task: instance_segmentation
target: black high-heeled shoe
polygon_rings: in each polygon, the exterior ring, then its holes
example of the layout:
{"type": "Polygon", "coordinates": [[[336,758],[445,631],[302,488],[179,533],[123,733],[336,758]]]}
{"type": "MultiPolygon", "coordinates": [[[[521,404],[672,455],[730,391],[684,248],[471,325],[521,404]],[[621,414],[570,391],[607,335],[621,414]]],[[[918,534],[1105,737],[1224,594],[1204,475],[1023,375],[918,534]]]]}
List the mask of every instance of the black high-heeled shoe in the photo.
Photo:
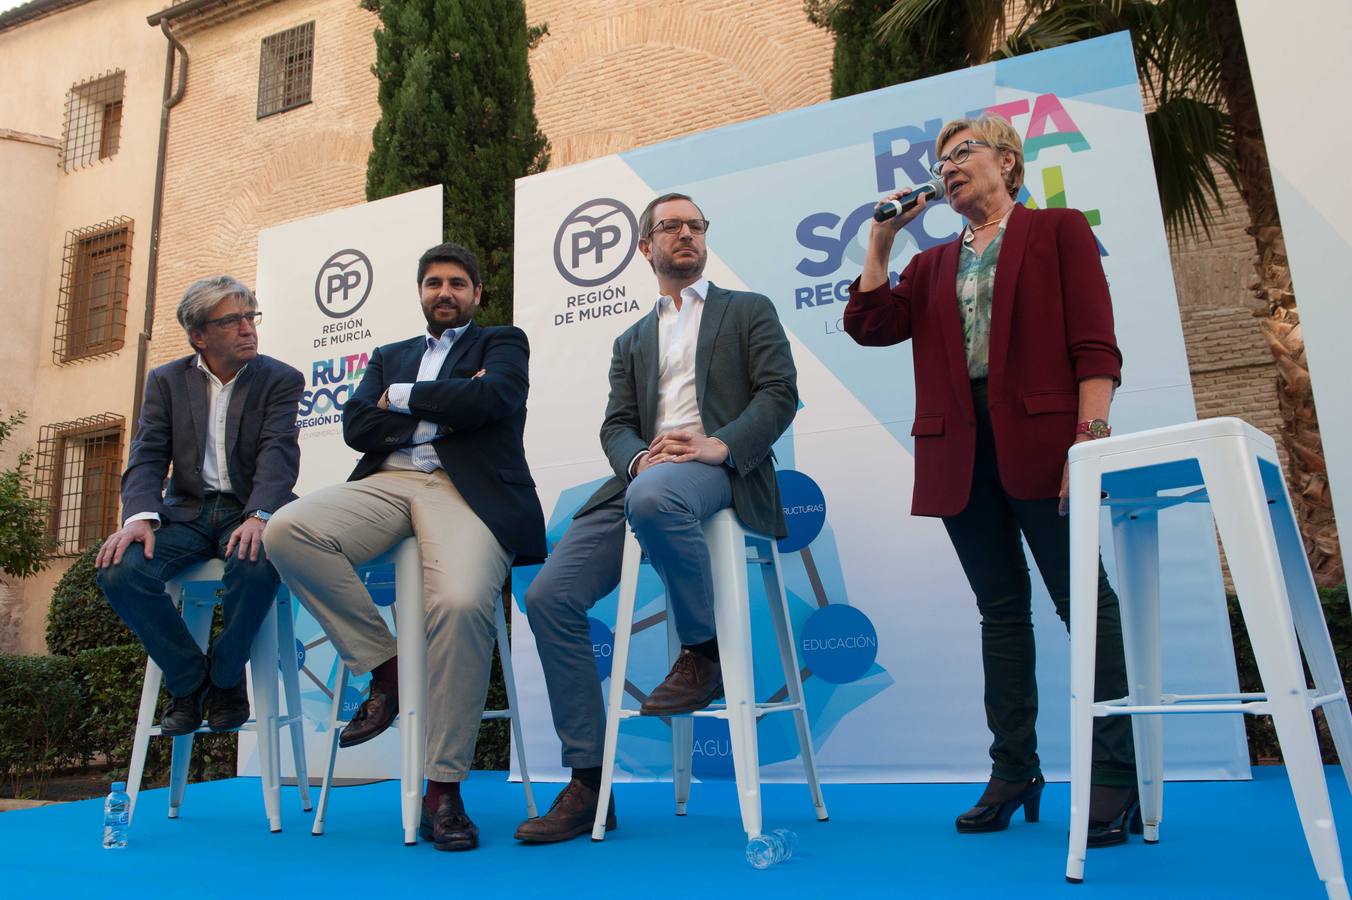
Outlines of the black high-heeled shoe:
{"type": "Polygon", "coordinates": [[[1038,775],[1029,781],[1018,794],[1004,802],[975,806],[957,817],[955,825],[959,833],[982,833],[999,831],[1007,829],[1014,812],[1023,806],[1025,822],[1036,823],[1039,819],[1041,794],[1045,785],[1045,777],[1038,775]]]}
{"type": "MultiPolygon", "coordinates": [[[[1132,788],[1126,795],[1120,810],[1113,814],[1107,820],[1097,821],[1091,820],[1089,824],[1087,846],[1091,848],[1111,846],[1128,842],[1128,834],[1143,834],[1143,822],[1141,814],[1138,789],[1132,788]]],[[[1094,805],[1091,798],[1091,811],[1094,805]]]]}

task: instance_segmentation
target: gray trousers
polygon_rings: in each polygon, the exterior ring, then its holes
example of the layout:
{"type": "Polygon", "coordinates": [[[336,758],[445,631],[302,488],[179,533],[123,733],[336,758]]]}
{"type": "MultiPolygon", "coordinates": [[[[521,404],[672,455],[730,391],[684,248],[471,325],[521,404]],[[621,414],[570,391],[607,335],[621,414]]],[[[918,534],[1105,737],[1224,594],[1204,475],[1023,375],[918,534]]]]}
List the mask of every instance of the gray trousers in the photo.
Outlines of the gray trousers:
{"type": "Polygon", "coordinates": [[[351,672],[362,674],[396,655],[396,643],[353,567],[369,562],[409,536],[417,538],[423,567],[428,689],[426,777],[440,781],[461,781],[470,771],[488,687],[496,631],[494,610],[512,558],[460,495],[443,470],[431,472],[380,471],[358,481],[329,486],[284,506],[266,525],[264,539],[268,555],[286,583],[318,621],[351,672]]]}
{"type": "Polygon", "coordinates": [[[732,504],[731,469],[697,462],[657,464],[633,479],[626,493],[574,520],[527,591],[525,605],[545,676],[555,728],[562,744],[562,764],[574,768],[594,767],[602,764],[605,718],[603,698],[589,630],[588,610],[617,586],[620,577],[626,519],[665,587],[676,630],[683,645],[699,644],[715,638],[711,565],[701,526],[703,520],[732,504]]]}

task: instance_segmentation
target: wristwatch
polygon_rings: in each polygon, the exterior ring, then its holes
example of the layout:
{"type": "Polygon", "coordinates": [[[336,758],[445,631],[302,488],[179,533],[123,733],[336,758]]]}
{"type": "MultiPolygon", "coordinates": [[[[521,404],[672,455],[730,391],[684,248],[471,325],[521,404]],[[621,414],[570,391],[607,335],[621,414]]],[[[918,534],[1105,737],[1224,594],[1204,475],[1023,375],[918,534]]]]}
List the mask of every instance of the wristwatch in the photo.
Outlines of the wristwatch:
{"type": "Polygon", "coordinates": [[[1076,435],[1087,435],[1092,439],[1099,439],[1109,437],[1112,432],[1111,427],[1107,421],[1103,419],[1091,419],[1093,420],[1079,422],[1076,429],[1076,435]]]}
{"type": "Polygon", "coordinates": [[[271,513],[264,511],[260,509],[256,509],[250,514],[248,518],[255,518],[265,523],[268,522],[271,517],[271,513]]]}

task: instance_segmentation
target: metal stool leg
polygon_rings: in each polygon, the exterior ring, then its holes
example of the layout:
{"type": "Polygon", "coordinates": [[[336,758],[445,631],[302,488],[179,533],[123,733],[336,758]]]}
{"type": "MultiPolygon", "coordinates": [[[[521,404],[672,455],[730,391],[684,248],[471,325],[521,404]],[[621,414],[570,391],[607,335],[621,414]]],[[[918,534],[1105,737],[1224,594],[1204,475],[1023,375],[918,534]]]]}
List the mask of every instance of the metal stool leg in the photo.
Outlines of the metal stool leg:
{"type": "Polygon", "coordinates": [[[507,697],[510,726],[520,771],[528,818],[535,818],[538,814],[537,807],[535,802],[526,759],[524,736],[522,731],[511,654],[510,640],[505,615],[504,600],[500,597],[495,607],[497,641],[507,697]]]}
{"type": "MultiPolygon", "coordinates": [[[[1159,706],[1162,702],[1162,668],[1160,634],[1158,512],[1143,511],[1113,516],[1113,533],[1118,569],[1118,590],[1131,705],[1159,706]]],[[[1163,720],[1161,716],[1137,716],[1132,720],[1144,839],[1148,843],[1156,843],[1162,814],[1163,790],[1163,720]]]]}
{"type": "Polygon", "coordinates": [[[786,693],[789,701],[799,707],[793,712],[804,772],[818,821],[830,820],[815,767],[815,750],[811,734],[802,680],[802,674],[796,655],[796,644],[782,577],[781,560],[776,541],[770,540],[756,541],[761,558],[771,560],[762,567],[765,591],[785,680],[786,693]]]}
{"type": "Polygon", "coordinates": [[[277,610],[279,656],[286,707],[285,723],[289,732],[296,781],[303,811],[309,812],[311,808],[307,757],[304,742],[304,718],[300,695],[298,662],[296,654],[296,642],[293,618],[294,602],[288,590],[283,586],[279,588],[277,610]]]}
{"type": "Polygon", "coordinates": [[[1099,539],[1098,535],[1100,483],[1098,470],[1088,461],[1072,461],[1070,465],[1070,493],[1071,673],[1071,814],[1066,879],[1074,884],[1083,881],[1087,843],[1092,749],[1094,673],[1096,651],[1099,539]]]}
{"type": "Polygon", "coordinates": [[[1305,678],[1289,605],[1279,601],[1286,598],[1286,585],[1273,550],[1276,543],[1256,459],[1241,447],[1202,460],[1202,466],[1238,597],[1283,754],[1305,835],[1318,874],[1331,898],[1349,897],[1316,734],[1309,711],[1305,678]],[[1241,473],[1246,484],[1236,485],[1234,476],[1226,473],[1241,473]]]}
{"type": "Polygon", "coordinates": [[[398,667],[400,712],[402,824],[405,845],[416,845],[425,765],[425,727],[423,719],[427,705],[426,633],[424,617],[422,565],[416,539],[407,539],[395,549],[396,587],[396,636],[398,647],[398,667]]]}
{"type": "Polygon", "coordinates": [[[705,522],[706,541],[709,547],[715,593],[714,614],[725,693],[731,746],[743,828],[749,838],[760,834],[762,829],[756,706],[746,567],[747,561],[744,533],[732,516],[715,515],[705,522]]]}
{"type": "MultiPolygon", "coordinates": [[[[673,716],[669,720],[672,736],[673,784],[676,806],[676,816],[686,816],[692,776],[694,719],[689,716],[673,716]]],[[[668,666],[672,665],[682,650],[669,604],[666,614],[666,628],[668,651],[668,666]]]]}
{"type": "Polygon", "coordinates": [[[275,601],[270,607],[253,641],[249,670],[254,695],[255,731],[257,737],[261,784],[266,814],[272,833],[281,832],[280,791],[280,741],[277,668],[278,664],[277,617],[277,605],[275,601]]]}
{"type": "Polygon", "coordinates": [[[349,672],[342,660],[338,659],[336,663],[338,671],[328,722],[328,749],[326,766],[312,828],[312,834],[317,836],[323,834],[328,801],[336,759],[341,721],[342,700],[349,682],[349,672]]]}
{"type": "Polygon", "coordinates": [[[127,782],[129,798],[129,823],[134,815],[147,756],[151,729],[156,726],[156,707],[162,680],[162,672],[152,659],[148,657],[140,702],[127,782]]]}
{"type": "Polygon", "coordinates": [[[602,777],[596,817],[591,839],[598,842],[604,840],[617,750],[618,731],[627,671],[627,664],[641,557],[641,549],[634,535],[626,529],[616,617],[616,623],[602,764],[602,777]]]}
{"type": "MultiPolygon", "coordinates": [[[[168,818],[177,818],[184,798],[194,739],[194,733],[173,737],[171,763],[170,792],[168,818]]],[[[188,630],[204,652],[207,648],[215,605],[215,601],[189,602],[185,598],[183,602],[183,617],[188,630]]],[[[182,591],[183,582],[175,582],[176,591],[182,591]]]]}

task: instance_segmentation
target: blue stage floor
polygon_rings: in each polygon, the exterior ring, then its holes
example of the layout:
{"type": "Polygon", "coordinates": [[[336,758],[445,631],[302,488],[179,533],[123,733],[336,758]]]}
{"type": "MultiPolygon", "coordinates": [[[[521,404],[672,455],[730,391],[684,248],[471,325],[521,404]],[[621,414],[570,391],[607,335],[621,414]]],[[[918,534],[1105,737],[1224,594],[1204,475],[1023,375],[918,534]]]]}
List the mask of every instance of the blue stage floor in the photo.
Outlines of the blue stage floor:
{"type": "MultiPolygon", "coordinates": [[[[1306,848],[1283,768],[1255,766],[1253,782],[1168,783],[1161,844],[1146,847],[1136,835],[1127,846],[1091,851],[1084,885],[1064,882],[1069,786],[1049,784],[1037,826],[1016,819],[1005,834],[962,836],[953,831],[952,819],[980,793],[975,785],[826,785],[829,823],[815,823],[803,785],[764,786],[765,826],[793,828],[801,837],[798,857],[762,872],[747,865],[731,784],[695,784],[687,818],[674,817],[670,784],[621,785],[616,796],[620,827],[601,845],[583,838],[557,846],[521,846],[510,837],[524,810],[521,790],[498,773],[477,773],[464,788],[469,811],[483,831],[483,847],[470,853],[437,853],[429,843],[406,848],[401,841],[396,782],[334,789],[324,837],[310,835],[311,816],[300,811],[295,788],[284,788],[284,831],[268,833],[257,779],[241,778],[190,786],[181,819],[166,819],[167,790],[144,792],[127,849],[107,852],[100,847],[101,801],[95,800],[0,814],[0,898],[196,897],[373,898],[381,900],[420,895],[466,898],[629,896],[644,900],[760,894],[786,898],[886,897],[1073,898],[1323,898],[1306,848]]],[[[1352,799],[1339,769],[1327,769],[1347,867],[1352,837],[1352,799]]],[[[544,810],[560,785],[536,786],[544,810]]]]}

